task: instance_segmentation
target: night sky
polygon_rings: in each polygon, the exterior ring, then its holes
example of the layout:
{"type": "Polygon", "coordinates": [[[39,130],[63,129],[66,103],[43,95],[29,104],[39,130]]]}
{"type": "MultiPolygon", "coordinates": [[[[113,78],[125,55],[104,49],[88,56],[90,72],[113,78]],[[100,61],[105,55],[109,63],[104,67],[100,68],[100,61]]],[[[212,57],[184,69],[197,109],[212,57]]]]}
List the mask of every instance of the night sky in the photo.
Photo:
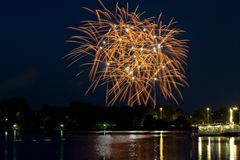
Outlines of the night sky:
{"type": "MultiPolygon", "coordinates": [[[[75,76],[79,70],[79,63],[69,68],[67,66],[69,62],[61,58],[77,45],[64,42],[71,35],[77,33],[66,29],[66,27],[79,25],[81,20],[91,19],[95,17],[81,8],[85,6],[96,9],[100,7],[96,0],[73,0],[57,1],[53,0],[31,1],[26,0],[20,1],[5,0],[0,2],[0,99],[5,99],[13,97],[23,97],[27,99],[34,108],[39,108],[42,104],[47,104],[63,106],[72,101],[82,101],[94,104],[104,104],[104,90],[100,88],[92,94],[84,95],[89,84],[86,70],[79,78],[75,76]]],[[[178,22],[177,27],[188,31],[182,36],[190,40],[189,45],[189,55],[187,71],[188,82],[190,86],[182,89],[184,101],[179,100],[179,105],[188,112],[192,112],[197,108],[208,105],[217,108],[225,105],[240,104],[240,76],[239,72],[240,46],[240,9],[239,11],[240,2],[231,0],[203,0],[199,1],[189,0],[119,0],[120,4],[125,4],[129,2],[130,9],[134,9],[139,4],[140,11],[146,11],[145,17],[156,16],[163,11],[163,19],[166,23],[174,17],[178,22]]],[[[117,1],[113,0],[103,0],[108,7],[113,9],[117,1]]]]}

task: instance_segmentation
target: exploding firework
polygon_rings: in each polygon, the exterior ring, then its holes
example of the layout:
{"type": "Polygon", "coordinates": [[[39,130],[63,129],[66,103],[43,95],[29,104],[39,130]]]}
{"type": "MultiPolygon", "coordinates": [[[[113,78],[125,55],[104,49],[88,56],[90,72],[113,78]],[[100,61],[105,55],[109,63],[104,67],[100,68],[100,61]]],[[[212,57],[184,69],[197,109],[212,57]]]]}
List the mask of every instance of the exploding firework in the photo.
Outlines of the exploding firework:
{"type": "Polygon", "coordinates": [[[181,39],[177,39],[177,36],[185,31],[171,27],[175,23],[172,19],[169,24],[164,25],[161,20],[161,14],[156,20],[154,17],[141,19],[143,13],[138,12],[138,6],[133,12],[129,12],[128,5],[124,8],[116,4],[116,9],[114,13],[108,10],[101,1],[99,1],[103,9],[94,9],[84,8],[88,11],[96,15],[96,20],[91,20],[83,21],[81,26],[69,28],[79,31],[80,35],[70,37],[70,41],[80,45],[71,51],[66,57],[74,63],[85,57],[89,57],[93,58],[89,62],[81,65],[90,65],[89,76],[92,83],[87,91],[94,90],[99,86],[104,85],[106,88],[106,105],[113,105],[116,101],[125,102],[131,106],[152,103],[155,107],[157,94],[162,94],[165,99],[172,99],[177,102],[175,94],[181,97],[180,87],[187,85],[184,68],[183,66],[186,65],[187,51],[187,40],[181,39]]]}

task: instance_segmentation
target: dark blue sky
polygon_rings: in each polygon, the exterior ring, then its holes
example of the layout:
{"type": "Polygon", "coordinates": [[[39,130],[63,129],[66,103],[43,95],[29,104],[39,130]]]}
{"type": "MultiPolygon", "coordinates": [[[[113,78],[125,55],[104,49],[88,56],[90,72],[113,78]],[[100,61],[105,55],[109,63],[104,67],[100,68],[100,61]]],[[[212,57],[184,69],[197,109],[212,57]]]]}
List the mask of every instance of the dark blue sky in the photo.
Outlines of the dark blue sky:
{"type": "MultiPolygon", "coordinates": [[[[102,89],[98,89],[95,93],[84,96],[85,91],[89,84],[86,76],[87,72],[79,77],[74,77],[79,68],[77,64],[70,68],[66,68],[67,62],[61,59],[74,45],[63,42],[74,33],[66,29],[66,27],[79,25],[79,21],[94,17],[80,7],[87,6],[94,9],[100,7],[96,0],[73,0],[57,1],[53,0],[31,1],[26,0],[20,1],[0,1],[0,99],[15,97],[26,97],[32,105],[37,108],[46,103],[50,104],[63,106],[67,104],[71,101],[83,101],[95,104],[104,104],[104,95],[102,89]]],[[[139,10],[148,12],[144,16],[156,16],[161,12],[165,13],[163,17],[164,21],[169,21],[173,16],[179,23],[177,26],[187,31],[183,36],[190,40],[189,46],[190,50],[188,62],[187,75],[190,88],[181,89],[185,100],[179,104],[190,113],[196,108],[207,105],[216,107],[233,104],[240,104],[240,76],[239,72],[240,66],[239,62],[240,56],[240,43],[239,39],[240,35],[240,12],[239,7],[240,3],[236,0],[203,0],[199,1],[187,0],[128,0],[130,8],[134,9],[138,3],[140,6],[139,10]]],[[[103,0],[108,8],[113,8],[117,1],[113,0],[103,0]]],[[[120,4],[124,4],[128,1],[119,0],[120,4]]]]}

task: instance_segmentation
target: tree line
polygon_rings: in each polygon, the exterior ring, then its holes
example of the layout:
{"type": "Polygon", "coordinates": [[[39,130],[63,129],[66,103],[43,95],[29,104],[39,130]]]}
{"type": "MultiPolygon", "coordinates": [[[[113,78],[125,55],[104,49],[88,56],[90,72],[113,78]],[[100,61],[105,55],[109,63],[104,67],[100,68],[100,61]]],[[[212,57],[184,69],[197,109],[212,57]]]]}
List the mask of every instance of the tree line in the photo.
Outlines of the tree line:
{"type": "MultiPolygon", "coordinates": [[[[224,107],[214,111],[207,112],[204,107],[197,110],[191,115],[187,115],[182,108],[176,108],[172,106],[158,105],[155,108],[147,106],[137,106],[131,107],[127,106],[115,107],[106,107],[80,102],[71,102],[67,107],[62,107],[47,105],[43,105],[40,110],[33,110],[25,98],[12,98],[11,99],[1,100],[0,103],[0,125],[1,130],[11,130],[13,124],[17,123],[23,131],[41,131],[39,130],[47,131],[57,130],[61,124],[64,124],[64,129],[71,131],[102,130],[100,129],[123,130],[159,130],[163,129],[172,130],[188,130],[192,129],[192,124],[207,123],[209,122],[224,123],[228,122],[228,107],[224,107]]],[[[234,112],[234,121],[237,121],[237,112],[234,112]]]]}

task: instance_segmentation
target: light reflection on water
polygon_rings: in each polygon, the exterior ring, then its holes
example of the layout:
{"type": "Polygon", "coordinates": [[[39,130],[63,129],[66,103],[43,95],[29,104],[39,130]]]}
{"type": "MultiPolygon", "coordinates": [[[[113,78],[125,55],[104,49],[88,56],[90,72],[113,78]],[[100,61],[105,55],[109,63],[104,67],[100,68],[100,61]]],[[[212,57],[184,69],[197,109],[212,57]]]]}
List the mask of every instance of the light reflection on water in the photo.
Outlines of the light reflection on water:
{"type": "Polygon", "coordinates": [[[198,159],[201,160],[202,160],[202,137],[198,137],[198,159]]]}
{"type": "Polygon", "coordinates": [[[111,146],[113,142],[113,139],[111,135],[106,135],[104,136],[100,136],[97,138],[96,145],[96,150],[97,154],[101,157],[103,157],[103,159],[110,159],[111,155],[111,146]]]}
{"type": "Polygon", "coordinates": [[[221,137],[218,137],[218,156],[220,160],[221,158],[221,137]]]}
{"type": "Polygon", "coordinates": [[[163,135],[164,134],[160,133],[160,148],[159,146],[160,152],[159,150],[160,156],[160,160],[163,160],[163,135]]]}
{"type": "Polygon", "coordinates": [[[235,144],[235,138],[233,137],[231,137],[229,141],[230,149],[230,160],[234,160],[235,158],[236,156],[237,158],[237,146],[235,144]]]}
{"type": "Polygon", "coordinates": [[[208,137],[207,151],[207,159],[210,160],[211,160],[211,137],[208,137]]]}
{"type": "Polygon", "coordinates": [[[220,160],[224,159],[237,160],[240,158],[239,156],[240,152],[239,148],[240,142],[240,137],[198,137],[198,158],[199,160],[204,159],[209,159],[207,160],[216,159],[220,160]]]}
{"type": "MultiPolygon", "coordinates": [[[[166,135],[160,132],[160,135],[156,135],[146,134],[142,135],[136,134],[114,135],[98,136],[96,142],[95,147],[97,155],[100,159],[117,159],[121,160],[123,159],[136,160],[134,159],[141,160],[141,159],[148,160],[154,160],[175,159],[177,154],[179,159],[187,159],[190,157],[191,159],[195,157],[194,149],[191,148],[192,142],[187,140],[193,140],[189,134],[171,135],[166,135]]],[[[195,148],[197,146],[192,146],[195,148]]]]}
{"type": "Polygon", "coordinates": [[[31,141],[33,136],[28,136],[24,137],[22,142],[13,142],[8,135],[0,139],[0,159],[9,160],[19,160],[32,159],[36,160],[40,159],[51,160],[106,160],[114,159],[115,160],[158,160],[175,159],[182,160],[193,159],[206,160],[215,159],[219,160],[226,159],[235,160],[240,159],[240,137],[198,137],[189,133],[181,133],[171,132],[167,133],[161,132],[157,134],[135,134],[131,133],[127,134],[110,134],[102,135],[98,134],[80,135],[66,135],[66,141],[60,141],[58,136],[52,137],[52,141],[46,142],[42,142],[40,137],[34,136],[37,140],[37,142],[31,141]]]}

